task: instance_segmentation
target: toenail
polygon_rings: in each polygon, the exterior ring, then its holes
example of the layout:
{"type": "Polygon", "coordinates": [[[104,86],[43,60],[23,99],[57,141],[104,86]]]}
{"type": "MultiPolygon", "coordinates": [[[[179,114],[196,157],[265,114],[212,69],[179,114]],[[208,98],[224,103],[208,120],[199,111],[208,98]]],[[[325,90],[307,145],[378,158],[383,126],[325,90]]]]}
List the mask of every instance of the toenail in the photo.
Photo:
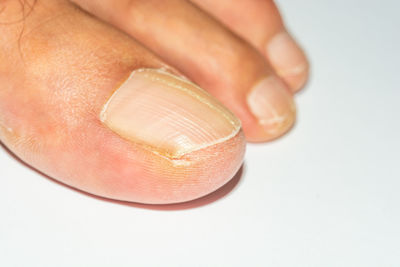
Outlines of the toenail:
{"type": "Polygon", "coordinates": [[[132,72],[129,77],[114,93],[103,108],[100,117],[101,121],[113,131],[126,139],[143,145],[156,153],[172,158],[178,158],[187,153],[220,143],[233,137],[237,134],[241,126],[240,121],[228,110],[206,92],[192,83],[161,70],[151,69],[140,69],[132,72]]]}
{"type": "Polygon", "coordinates": [[[264,128],[266,133],[272,138],[280,135],[289,129],[294,122],[296,110],[292,95],[286,85],[275,76],[271,76],[262,80],[257,84],[254,87],[247,98],[248,105],[253,114],[258,120],[259,124],[264,128]]]}
{"type": "Polygon", "coordinates": [[[268,43],[266,47],[266,52],[269,59],[279,75],[282,77],[289,76],[295,76],[302,75],[304,76],[308,69],[308,63],[304,53],[300,47],[296,43],[290,35],[286,32],[282,32],[275,35],[268,43]]]}

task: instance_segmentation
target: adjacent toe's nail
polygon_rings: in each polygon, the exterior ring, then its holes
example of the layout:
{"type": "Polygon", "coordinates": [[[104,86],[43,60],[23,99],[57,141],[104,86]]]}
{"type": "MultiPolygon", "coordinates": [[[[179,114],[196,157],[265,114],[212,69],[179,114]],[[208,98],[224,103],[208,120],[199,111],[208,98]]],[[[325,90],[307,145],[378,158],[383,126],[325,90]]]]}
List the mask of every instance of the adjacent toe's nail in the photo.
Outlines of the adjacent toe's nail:
{"type": "Polygon", "coordinates": [[[119,135],[133,142],[139,143],[147,147],[154,152],[172,158],[177,158],[187,153],[215,144],[222,142],[236,135],[240,129],[240,121],[220,103],[206,92],[192,83],[161,70],[151,69],[141,69],[133,72],[130,76],[115,92],[104,107],[100,116],[102,122],[119,135]]]}
{"type": "Polygon", "coordinates": [[[266,133],[272,138],[279,136],[288,130],[295,120],[295,106],[292,95],[286,85],[275,76],[271,76],[262,80],[257,84],[255,86],[247,97],[247,101],[250,109],[254,115],[258,120],[259,124],[264,128],[266,133]]]}
{"type": "Polygon", "coordinates": [[[308,62],[304,53],[300,47],[296,43],[290,35],[286,32],[282,32],[275,35],[268,43],[266,47],[267,56],[279,75],[284,78],[293,89],[297,90],[303,86],[307,78],[308,66],[308,62]]]}

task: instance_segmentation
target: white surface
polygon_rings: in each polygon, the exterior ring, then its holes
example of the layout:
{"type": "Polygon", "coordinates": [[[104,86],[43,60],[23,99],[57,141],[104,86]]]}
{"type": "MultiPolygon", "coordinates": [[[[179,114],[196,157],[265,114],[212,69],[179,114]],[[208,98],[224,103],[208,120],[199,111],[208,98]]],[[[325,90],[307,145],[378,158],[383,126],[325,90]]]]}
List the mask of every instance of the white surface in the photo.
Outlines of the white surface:
{"type": "Polygon", "coordinates": [[[364,266],[400,266],[400,173],[399,72],[400,52],[399,15],[400,5],[398,1],[358,1],[281,0],[280,5],[291,29],[304,45],[311,59],[313,72],[308,88],[298,96],[299,116],[297,127],[285,138],[267,145],[250,145],[246,157],[244,172],[238,185],[225,196],[206,205],[182,210],[156,210],[104,201],[72,190],[51,181],[30,170],[0,150],[0,266],[253,266],[364,266]]]}

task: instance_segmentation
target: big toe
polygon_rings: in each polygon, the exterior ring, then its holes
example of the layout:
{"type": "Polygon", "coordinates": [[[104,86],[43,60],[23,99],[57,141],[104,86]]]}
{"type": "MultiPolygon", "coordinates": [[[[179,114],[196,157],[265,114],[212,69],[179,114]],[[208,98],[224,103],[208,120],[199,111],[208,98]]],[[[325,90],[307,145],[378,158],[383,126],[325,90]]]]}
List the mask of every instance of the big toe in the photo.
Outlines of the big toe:
{"type": "Polygon", "coordinates": [[[3,88],[0,92],[0,138],[15,154],[32,166],[62,182],[82,190],[108,198],[146,203],[170,203],[190,200],[212,192],[230,180],[239,168],[243,159],[245,142],[238,119],[213,97],[192,83],[178,76],[175,71],[127,36],[82,12],[66,2],[49,1],[44,4],[39,1],[29,16],[25,18],[21,35],[22,22],[0,27],[4,37],[1,41],[0,82],[3,88]]]}

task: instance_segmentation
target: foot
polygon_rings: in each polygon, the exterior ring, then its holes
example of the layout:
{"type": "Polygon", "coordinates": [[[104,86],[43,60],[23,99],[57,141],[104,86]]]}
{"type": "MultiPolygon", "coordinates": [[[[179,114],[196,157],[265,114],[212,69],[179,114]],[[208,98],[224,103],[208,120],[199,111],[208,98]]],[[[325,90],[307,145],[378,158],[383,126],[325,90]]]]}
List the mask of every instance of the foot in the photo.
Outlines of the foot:
{"type": "Polygon", "coordinates": [[[284,28],[275,6],[269,1],[238,1],[233,5],[226,0],[213,1],[196,0],[194,4],[187,1],[89,1],[39,0],[23,4],[16,0],[9,0],[0,5],[0,48],[0,140],[20,158],[41,171],[69,185],[94,194],[115,199],[147,203],[172,203],[190,200],[212,192],[227,182],[240,167],[245,149],[245,138],[250,141],[268,141],[285,133],[294,122],[295,111],[292,93],[302,87],[307,77],[308,66],[304,55],[284,28]]]}

